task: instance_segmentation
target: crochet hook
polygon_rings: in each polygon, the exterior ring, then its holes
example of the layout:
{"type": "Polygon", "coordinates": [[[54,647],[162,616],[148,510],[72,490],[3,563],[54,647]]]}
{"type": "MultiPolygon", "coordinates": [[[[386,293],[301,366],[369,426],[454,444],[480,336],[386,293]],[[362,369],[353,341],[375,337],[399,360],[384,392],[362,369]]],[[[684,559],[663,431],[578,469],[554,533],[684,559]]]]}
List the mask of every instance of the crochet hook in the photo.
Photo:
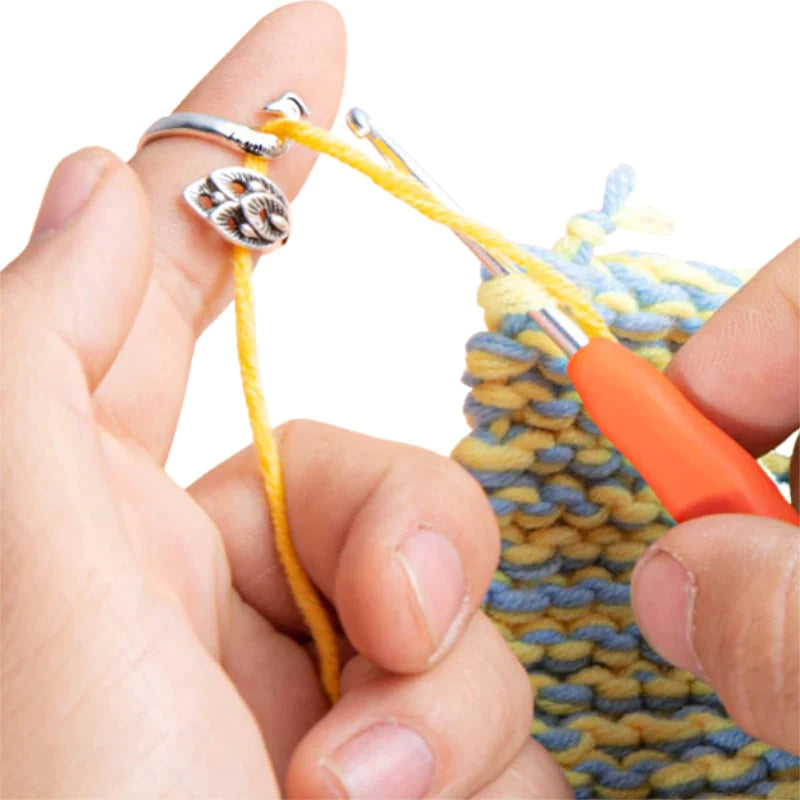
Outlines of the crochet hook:
{"type": "MultiPolygon", "coordinates": [[[[590,338],[557,307],[532,308],[528,314],[567,356],[567,372],[582,399],[587,412],[604,436],[629,460],[678,523],[707,514],[742,513],[775,518],[798,526],[800,516],[757,462],[745,449],[707,418],[684,396],[673,382],[651,364],[612,339],[590,338]]],[[[355,107],[347,113],[346,123],[358,138],[366,138],[392,167],[408,173],[454,211],[460,207],[426,172],[361,109],[355,107]]],[[[471,238],[455,233],[493,276],[525,271],[516,264],[498,259],[471,238]]]]}

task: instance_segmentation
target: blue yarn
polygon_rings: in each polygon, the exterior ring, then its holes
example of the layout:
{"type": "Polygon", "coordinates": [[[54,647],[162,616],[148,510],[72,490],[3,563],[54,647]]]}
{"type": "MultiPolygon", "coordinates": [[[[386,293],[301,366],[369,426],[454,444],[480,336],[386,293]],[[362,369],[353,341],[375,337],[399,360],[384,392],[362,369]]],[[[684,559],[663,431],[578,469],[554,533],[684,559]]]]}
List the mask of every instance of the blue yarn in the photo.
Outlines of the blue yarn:
{"type": "Polygon", "coordinates": [[[591,479],[607,478],[615,473],[618,469],[621,463],[622,459],[619,453],[613,452],[605,463],[599,464],[588,464],[575,461],[572,461],[568,470],[581,477],[591,479]]]}
{"type": "Polygon", "coordinates": [[[572,633],[572,638],[579,640],[586,640],[593,641],[600,644],[606,650],[628,651],[637,646],[638,643],[635,637],[622,633],[618,633],[611,626],[594,624],[576,628],[572,633]]]}
{"type": "Polygon", "coordinates": [[[753,741],[755,739],[737,728],[730,728],[711,732],[707,734],[706,738],[709,743],[729,752],[733,753],[753,741]]]}
{"type": "Polygon", "coordinates": [[[641,773],[632,771],[621,771],[604,761],[588,759],[574,768],[576,772],[585,773],[591,775],[597,783],[607,788],[612,789],[630,790],[642,786],[645,782],[645,778],[641,773]]]}
{"type": "Polygon", "coordinates": [[[558,644],[568,640],[566,635],[557,631],[544,629],[530,631],[522,635],[520,641],[531,644],[540,644],[545,645],[558,644]]]}
{"type": "MultiPolygon", "coordinates": [[[[574,684],[558,684],[558,685],[542,687],[539,692],[542,698],[554,702],[580,706],[588,704],[592,699],[594,694],[591,688],[587,686],[574,684]]],[[[539,642],[544,644],[547,642],[539,642]]]]}
{"type": "Polygon", "coordinates": [[[667,798],[690,798],[698,796],[698,792],[702,790],[706,783],[705,779],[701,779],[663,788],[655,794],[655,796],[667,798]]]}
{"type": "Polygon", "coordinates": [[[566,729],[552,729],[544,734],[533,737],[550,750],[557,752],[569,749],[579,744],[581,736],[578,731],[566,729]]]}
{"type": "Polygon", "coordinates": [[[554,484],[544,486],[540,490],[540,496],[547,501],[557,504],[563,504],[571,507],[584,501],[585,495],[583,491],[574,487],[554,484]]]}
{"type": "Polygon", "coordinates": [[[493,511],[496,515],[501,516],[511,513],[515,510],[517,504],[510,500],[502,498],[492,497],[489,501],[493,511]]]}
{"type": "Polygon", "coordinates": [[[602,212],[608,215],[612,215],[621,209],[628,199],[635,186],[635,170],[630,165],[622,164],[611,171],[607,178],[602,203],[602,212]]]}
{"type": "Polygon", "coordinates": [[[505,414],[503,410],[481,404],[469,395],[464,403],[463,410],[466,417],[472,420],[479,425],[488,425],[505,414]]]}
{"type": "Polygon", "coordinates": [[[516,565],[512,563],[501,561],[501,569],[507,576],[517,580],[526,581],[540,580],[560,572],[563,567],[563,559],[559,554],[542,563],[535,566],[516,565]]]}
{"type": "Polygon", "coordinates": [[[548,464],[561,464],[570,461],[575,454],[574,448],[563,445],[556,445],[549,448],[536,449],[535,453],[537,462],[548,464]]]}
{"type": "Polygon", "coordinates": [[[800,765],[800,757],[791,754],[777,749],[770,749],[760,757],[768,766],[771,772],[780,772],[796,768],[800,765]]]}
{"type": "Polygon", "coordinates": [[[749,785],[762,781],[767,775],[767,765],[760,759],[753,762],[752,768],[745,773],[735,778],[714,780],[709,780],[709,783],[713,789],[723,792],[737,792],[746,790],[749,785]]]}
{"type": "Polygon", "coordinates": [[[680,709],[684,703],[685,697],[677,697],[673,698],[667,697],[644,697],[642,701],[644,708],[655,711],[674,711],[680,709]]]}
{"type": "Polygon", "coordinates": [[[562,399],[555,399],[557,400],[534,402],[531,404],[534,409],[545,416],[555,418],[569,418],[575,416],[580,410],[580,406],[578,402],[574,400],[562,399]]]}
{"type": "Polygon", "coordinates": [[[573,660],[567,660],[557,659],[551,656],[545,655],[541,661],[541,666],[550,672],[559,675],[567,675],[578,671],[589,665],[590,659],[589,655],[573,660]]]}
{"type": "Polygon", "coordinates": [[[603,713],[612,714],[616,716],[641,710],[642,706],[641,698],[637,697],[612,699],[599,696],[595,696],[593,700],[593,705],[599,712],[603,713]]]}
{"type": "Polygon", "coordinates": [[[715,280],[719,282],[735,288],[740,288],[743,284],[743,280],[730,271],[698,261],[689,261],[688,263],[692,266],[702,270],[715,280]]]}
{"type": "Polygon", "coordinates": [[[467,346],[469,350],[481,350],[495,355],[514,360],[533,363],[536,359],[538,351],[521,344],[514,339],[492,332],[480,332],[471,337],[467,346]]]}

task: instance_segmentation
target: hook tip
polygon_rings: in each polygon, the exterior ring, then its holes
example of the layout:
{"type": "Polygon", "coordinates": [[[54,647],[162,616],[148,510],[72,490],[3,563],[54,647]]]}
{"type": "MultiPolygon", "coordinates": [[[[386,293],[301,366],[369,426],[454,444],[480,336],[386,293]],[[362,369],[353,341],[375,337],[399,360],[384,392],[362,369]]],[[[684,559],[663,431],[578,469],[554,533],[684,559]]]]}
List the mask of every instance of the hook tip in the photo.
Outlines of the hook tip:
{"type": "Polygon", "coordinates": [[[357,107],[353,107],[346,113],[346,123],[348,127],[357,138],[367,138],[372,132],[374,127],[371,119],[367,112],[362,109],[357,107]]]}

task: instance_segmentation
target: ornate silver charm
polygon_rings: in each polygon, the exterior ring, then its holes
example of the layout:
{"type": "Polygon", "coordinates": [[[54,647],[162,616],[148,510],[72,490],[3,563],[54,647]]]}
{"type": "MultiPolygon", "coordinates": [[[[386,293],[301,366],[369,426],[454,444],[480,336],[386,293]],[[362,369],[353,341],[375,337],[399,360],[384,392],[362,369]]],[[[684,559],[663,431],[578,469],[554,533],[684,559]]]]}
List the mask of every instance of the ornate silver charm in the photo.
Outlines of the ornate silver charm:
{"type": "Polygon", "coordinates": [[[280,188],[257,171],[239,167],[215,169],[206,179],[200,179],[187,186],[183,193],[184,199],[198,214],[209,222],[226,239],[251,249],[267,252],[274,250],[286,242],[290,231],[290,209],[288,201],[280,188]]]}

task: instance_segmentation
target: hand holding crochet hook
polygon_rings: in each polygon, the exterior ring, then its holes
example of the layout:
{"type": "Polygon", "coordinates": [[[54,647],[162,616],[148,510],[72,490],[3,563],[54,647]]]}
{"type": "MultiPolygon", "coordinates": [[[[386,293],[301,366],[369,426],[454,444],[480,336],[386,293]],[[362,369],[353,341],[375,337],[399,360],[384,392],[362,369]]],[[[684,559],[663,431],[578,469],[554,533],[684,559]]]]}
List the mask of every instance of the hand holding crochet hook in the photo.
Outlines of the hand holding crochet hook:
{"type": "MultiPolygon", "coordinates": [[[[671,663],[689,671],[715,686],[728,712],[742,727],[770,743],[797,753],[800,749],[800,665],[800,596],[799,565],[800,436],[795,441],[790,480],[794,507],[756,461],[797,431],[800,424],[800,239],[769,263],[689,340],[668,365],[665,377],[639,356],[609,339],[591,339],[556,308],[536,302],[527,313],[568,357],[567,371],[594,423],[631,462],[680,525],[658,540],[637,563],[632,579],[633,607],[645,637],[671,663]],[[776,628],[766,652],[786,653],[786,663],[774,664],[770,671],[780,679],[764,685],[756,666],[763,658],[765,642],[753,649],[749,628],[762,616],[784,618],[787,623],[776,628]],[[785,713],[775,715],[765,703],[769,692],[788,699],[785,713]],[[729,586],[740,587],[733,599],[725,589],[729,586]],[[722,661],[714,655],[729,652],[722,661]]],[[[417,162],[361,109],[352,109],[347,122],[356,135],[369,140],[390,166],[414,177],[451,208],[459,206],[417,162]]],[[[497,258],[470,238],[457,234],[492,276],[524,272],[516,264],[497,258]]]]}
{"type": "MultiPolygon", "coordinates": [[[[723,514],[693,519],[671,529],[638,562],[632,579],[633,607],[644,635],[667,660],[705,678],[717,690],[728,712],[743,729],[790,752],[800,753],[800,579],[800,534],[796,522],[739,514],[723,514]]],[[[799,428],[800,422],[800,239],[755,275],[677,354],[666,370],[673,382],[698,409],[755,457],[770,451],[799,428]]],[[[793,449],[790,484],[795,508],[800,496],[797,440],[793,449]]]]}
{"type": "MultiPolygon", "coordinates": [[[[229,245],[202,232],[173,199],[174,189],[228,162],[229,153],[206,141],[166,140],[148,145],[127,166],[104,150],[86,150],[65,159],[52,176],[29,246],[3,273],[3,543],[2,795],[12,797],[71,796],[566,797],[570,791],[556,763],[529,737],[531,701],[527,676],[478,607],[499,557],[496,525],[485,498],[470,477],[446,458],[307,421],[290,423],[279,432],[294,541],[304,566],[338,615],[345,668],[342,699],[331,708],[320,688],[304,629],[278,565],[256,460],[248,447],[184,491],[162,469],[179,414],[196,337],[231,300],[229,245]]],[[[668,659],[710,680],[742,728],[783,748],[798,751],[798,544],[796,528],[784,522],[738,514],[695,519],[670,530],[639,563],[633,578],[634,608],[649,641],[668,659]]],[[[670,367],[670,377],[694,406],[756,456],[798,428],[798,248],[797,244],[777,257],[683,348],[670,367]]],[[[345,61],[341,20],[328,6],[313,3],[284,8],[257,25],[189,96],[182,109],[214,109],[233,119],[248,119],[267,96],[291,87],[301,93],[324,126],[335,117],[345,61]],[[243,84],[240,75],[267,76],[243,84]]],[[[312,166],[309,152],[296,147],[269,172],[293,197],[312,166]]]]}

